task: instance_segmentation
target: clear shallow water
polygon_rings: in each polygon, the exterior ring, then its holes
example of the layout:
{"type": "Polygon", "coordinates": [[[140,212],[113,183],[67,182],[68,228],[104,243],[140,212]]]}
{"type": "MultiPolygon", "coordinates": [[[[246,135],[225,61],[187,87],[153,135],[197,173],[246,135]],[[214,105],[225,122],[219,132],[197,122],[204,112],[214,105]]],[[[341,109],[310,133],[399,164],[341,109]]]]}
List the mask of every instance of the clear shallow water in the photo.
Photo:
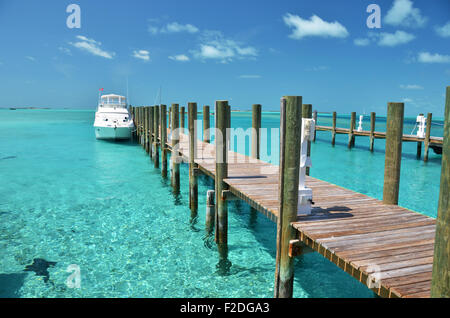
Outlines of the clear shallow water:
{"type": "MultiPolygon", "coordinates": [[[[205,176],[199,179],[199,216],[192,221],[188,207],[188,170],[186,164],[181,167],[181,194],[173,196],[168,180],[163,179],[141,147],[132,143],[112,143],[95,140],[92,124],[94,111],[16,110],[3,110],[0,115],[0,297],[272,297],[274,280],[276,225],[260,214],[254,214],[244,202],[232,202],[229,213],[229,256],[232,266],[228,269],[218,266],[218,254],[212,238],[208,238],[204,230],[205,193],[214,185],[205,176]],[[38,258],[57,263],[48,269],[49,281],[23,269],[38,258]],[[68,276],[66,269],[69,264],[77,264],[81,270],[81,289],[71,289],[64,284],[68,276]]],[[[376,152],[372,154],[365,149],[368,141],[361,137],[356,139],[357,148],[348,151],[345,144],[346,136],[338,136],[336,148],[329,145],[329,134],[317,132],[317,143],[312,145],[312,176],[338,184],[381,199],[384,163],[383,142],[376,139],[376,152]]],[[[294,297],[373,297],[373,293],[315,252],[296,259],[294,297]]],[[[410,150],[405,142],[405,154],[403,159],[400,205],[432,216],[436,216],[440,169],[440,157],[432,154],[428,164],[415,160],[415,143],[410,150]]],[[[233,113],[232,127],[249,127],[252,120],[249,113],[233,113]]],[[[279,114],[263,113],[263,127],[279,127],[279,114]]],[[[278,153],[278,145],[274,143],[272,149],[278,153]]],[[[319,124],[326,124],[320,117],[319,124]]]]}

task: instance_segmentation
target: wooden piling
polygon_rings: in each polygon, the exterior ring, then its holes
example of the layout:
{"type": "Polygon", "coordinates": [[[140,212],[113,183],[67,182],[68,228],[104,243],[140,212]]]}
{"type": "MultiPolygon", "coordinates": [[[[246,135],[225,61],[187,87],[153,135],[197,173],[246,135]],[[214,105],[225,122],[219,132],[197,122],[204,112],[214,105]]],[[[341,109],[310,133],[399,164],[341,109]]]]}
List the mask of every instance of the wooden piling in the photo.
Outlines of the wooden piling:
{"type": "Polygon", "coordinates": [[[137,107],[136,110],[136,122],[137,124],[136,129],[136,133],[137,141],[140,145],[140,115],[139,117],[140,113],[140,107],[137,107]]]}
{"type": "Polygon", "coordinates": [[[256,159],[260,159],[260,141],[261,119],[261,105],[259,104],[256,104],[252,105],[252,135],[251,158],[256,159]]]}
{"type": "Polygon", "coordinates": [[[450,298],[450,230],[450,206],[449,202],[450,184],[450,85],[446,89],[446,102],[444,118],[444,130],[442,156],[441,176],[440,185],[440,191],[438,207],[438,213],[436,223],[436,231],[434,249],[434,256],[432,276],[431,297],[450,298]]]}
{"type": "Polygon", "coordinates": [[[356,112],[352,112],[351,114],[350,125],[349,134],[348,147],[349,149],[353,147],[354,147],[355,142],[355,138],[354,133],[356,122],[356,112]]]}
{"type": "Polygon", "coordinates": [[[144,148],[147,153],[149,153],[150,149],[149,147],[150,131],[150,124],[148,115],[149,113],[149,107],[147,106],[145,107],[144,108],[144,148]]]}
{"type": "Polygon", "coordinates": [[[426,133],[424,143],[424,162],[427,162],[428,160],[429,148],[431,133],[432,115],[432,113],[428,113],[427,115],[426,126],[426,133]]]}
{"type": "Polygon", "coordinates": [[[181,132],[184,133],[185,133],[185,107],[183,106],[181,107],[180,108],[180,124],[181,132]]]}
{"type": "Polygon", "coordinates": [[[210,143],[210,110],[209,106],[205,105],[204,107],[203,105],[203,141],[207,143],[210,143]]]}
{"type": "MultiPolygon", "coordinates": [[[[317,116],[317,111],[314,111],[313,114],[313,118],[315,122],[315,125],[318,125],[317,116]]],[[[314,129],[313,142],[315,142],[316,138],[316,129],[314,129]]]]}
{"type": "Polygon", "coordinates": [[[179,142],[179,104],[172,104],[171,111],[171,135],[172,139],[171,142],[172,146],[171,161],[172,163],[171,182],[174,193],[179,193],[180,189],[180,168],[179,157],[180,155],[178,150],[179,148],[178,144],[179,142]]]}
{"type": "Polygon", "coordinates": [[[159,168],[159,135],[160,131],[159,124],[160,124],[159,117],[159,108],[158,106],[154,106],[154,125],[153,123],[154,138],[153,142],[154,148],[153,146],[154,151],[153,158],[154,162],[154,166],[155,168],[159,168]]]}
{"type": "Polygon", "coordinates": [[[215,213],[215,209],[214,198],[215,194],[214,190],[208,190],[207,192],[206,205],[206,209],[205,226],[207,233],[211,233],[213,231],[214,225],[215,213]]]}
{"type": "Polygon", "coordinates": [[[300,154],[300,146],[299,137],[301,133],[302,111],[302,96],[288,96],[282,99],[280,117],[280,152],[279,175],[279,214],[277,222],[277,243],[276,266],[274,296],[277,298],[285,298],[292,297],[293,291],[293,279],[294,275],[293,264],[293,258],[289,257],[289,242],[296,237],[296,232],[291,225],[297,218],[300,154]]]}
{"type": "Polygon", "coordinates": [[[227,240],[228,218],[227,200],[223,197],[223,191],[228,189],[228,185],[223,180],[228,177],[228,165],[227,161],[228,151],[227,131],[230,122],[229,118],[229,110],[228,101],[222,100],[220,101],[216,101],[215,112],[215,119],[216,131],[215,138],[216,152],[215,199],[216,228],[215,235],[216,243],[218,244],[219,254],[221,259],[226,259],[228,254],[227,240]]]}
{"type": "Polygon", "coordinates": [[[149,129],[149,133],[148,146],[150,158],[154,159],[153,158],[154,156],[153,152],[154,134],[154,106],[150,106],[149,108],[148,106],[148,113],[149,129]]]}
{"type": "Polygon", "coordinates": [[[385,162],[384,184],[383,191],[383,203],[387,204],[398,205],[401,161],[404,112],[404,103],[388,103],[386,131],[385,162]]]}
{"type": "Polygon", "coordinates": [[[376,114],[375,112],[371,112],[370,117],[370,134],[369,149],[372,153],[374,149],[374,135],[376,119],[376,114]]]}
{"type": "MultiPolygon", "coordinates": [[[[312,105],[310,104],[303,104],[302,107],[302,118],[306,118],[308,119],[312,117],[312,105]]],[[[307,155],[308,157],[310,156],[311,148],[311,143],[312,142],[308,141],[307,155]]],[[[306,175],[310,176],[310,167],[306,167],[306,175]]],[[[316,114],[317,116],[317,111],[316,114]]]]}
{"type": "Polygon", "coordinates": [[[333,112],[332,123],[332,138],[331,143],[333,147],[335,145],[336,129],[337,113],[335,112],[333,112]]]}
{"type": "Polygon", "coordinates": [[[197,172],[198,168],[195,160],[197,157],[197,129],[196,125],[197,119],[197,103],[188,103],[188,119],[189,141],[189,205],[191,212],[191,216],[196,216],[198,209],[198,181],[197,172]]]}
{"type": "Polygon", "coordinates": [[[166,148],[167,140],[167,109],[166,105],[161,105],[160,108],[160,116],[161,138],[161,143],[160,141],[161,147],[161,171],[162,177],[166,178],[167,176],[167,146],[166,148]]]}

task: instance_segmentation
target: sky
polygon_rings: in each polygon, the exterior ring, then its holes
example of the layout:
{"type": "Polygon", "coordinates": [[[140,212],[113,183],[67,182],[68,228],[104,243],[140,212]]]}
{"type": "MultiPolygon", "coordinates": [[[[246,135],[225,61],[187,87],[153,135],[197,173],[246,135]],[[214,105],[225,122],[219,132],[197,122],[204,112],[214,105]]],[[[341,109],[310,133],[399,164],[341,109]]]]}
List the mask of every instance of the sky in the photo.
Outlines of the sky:
{"type": "Polygon", "coordinates": [[[445,101],[445,87],[450,85],[450,0],[349,0],[293,1],[229,0],[225,1],[205,0],[178,1],[108,0],[67,1],[59,0],[27,1],[23,0],[0,0],[0,107],[96,108],[99,88],[105,93],[127,94],[127,80],[129,102],[134,105],[153,105],[159,103],[159,92],[161,87],[161,102],[168,105],[175,103],[185,105],[189,102],[213,106],[215,100],[228,100],[233,109],[248,110],[255,103],[262,104],[263,111],[278,111],[281,96],[290,95],[303,96],[303,103],[312,104],[315,110],[326,112],[335,111],[343,114],[352,112],[386,114],[387,102],[405,102],[405,115],[432,112],[435,117],[443,116],[445,101]],[[80,8],[80,19],[74,19],[71,3],[80,8]],[[373,15],[378,11],[367,7],[376,4],[380,10],[379,26],[373,15]]]}

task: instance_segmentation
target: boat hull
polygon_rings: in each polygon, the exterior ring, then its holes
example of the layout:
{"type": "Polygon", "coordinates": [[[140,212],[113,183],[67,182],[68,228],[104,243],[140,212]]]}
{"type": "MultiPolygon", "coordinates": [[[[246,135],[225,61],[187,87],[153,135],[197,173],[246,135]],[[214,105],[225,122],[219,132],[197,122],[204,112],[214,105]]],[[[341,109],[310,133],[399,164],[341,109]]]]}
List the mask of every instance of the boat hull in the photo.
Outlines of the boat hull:
{"type": "Polygon", "coordinates": [[[95,127],[95,134],[97,139],[112,140],[120,140],[131,139],[132,129],[131,127],[95,127]]]}

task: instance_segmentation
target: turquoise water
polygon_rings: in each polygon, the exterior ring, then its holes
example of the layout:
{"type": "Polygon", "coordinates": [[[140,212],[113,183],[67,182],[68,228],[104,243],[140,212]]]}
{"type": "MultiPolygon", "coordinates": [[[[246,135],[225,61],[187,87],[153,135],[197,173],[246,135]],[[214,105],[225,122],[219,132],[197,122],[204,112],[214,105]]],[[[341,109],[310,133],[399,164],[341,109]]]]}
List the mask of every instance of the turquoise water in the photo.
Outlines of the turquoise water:
{"type": "MultiPolygon", "coordinates": [[[[232,265],[228,268],[219,265],[217,250],[213,241],[204,231],[205,193],[214,185],[205,176],[199,182],[199,215],[192,220],[188,206],[188,165],[181,166],[181,194],[173,195],[168,180],[163,179],[141,147],[130,142],[116,143],[95,140],[92,124],[94,111],[46,110],[1,110],[0,118],[0,297],[273,297],[276,226],[263,215],[251,211],[245,203],[238,201],[230,204],[229,223],[229,259],[232,265]],[[48,279],[24,268],[38,258],[57,263],[48,268],[48,279]],[[64,283],[70,274],[66,270],[70,264],[77,264],[81,271],[81,288],[70,288],[64,283]]],[[[317,132],[317,142],[312,145],[313,176],[381,199],[384,162],[383,141],[376,139],[374,153],[366,151],[368,140],[363,137],[356,139],[356,149],[346,150],[346,136],[337,136],[337,146],[331,148],[329,133],[317,132]]],[[[374,297],[370,290],[315,252],[296,258],[294,297],[374,297]]],[[[400,198],[400,205],[436,217],[441,158],[430,151],[431,159],[427,164],[415,159],[415,144],[404,143],[400,198]]],[[[232,127],[249,127],[252,116],[248,113],[233,113],[232,127]]],[[[263,127],[279,127],[279,115],[275,113],[263,113],[263,127]]],[[[318,122],[324,126],[327,118],[320,117],[318,122]]],[[[278,145],[273,142],[272,149],[276,153],[278,145]]]]}

